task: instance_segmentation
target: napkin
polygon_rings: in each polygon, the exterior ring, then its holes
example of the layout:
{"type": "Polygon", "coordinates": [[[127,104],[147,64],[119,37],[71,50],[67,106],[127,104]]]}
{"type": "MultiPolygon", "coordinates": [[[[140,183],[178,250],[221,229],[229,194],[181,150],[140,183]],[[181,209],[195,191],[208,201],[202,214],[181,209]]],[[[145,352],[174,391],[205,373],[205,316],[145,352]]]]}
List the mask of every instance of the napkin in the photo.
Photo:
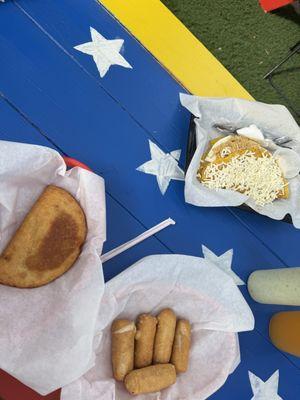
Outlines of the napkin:
{"type": "Polygon", "coordinates": [[[215,264],[202,258],[182,255],[152,255],[139,261],[106,284],[105,292],[99,310],[94,339],[95,366],[79,379],[62,389],[61,400],[106,400],[111,399],[126,400],[133,399],[121,383],[115,381],[112,376],[110,331],[112,322],[115,318],[124,318],[135,319],[140,313],[147,312],[155,315],[164,308],[171,307],[179,317],[188,319],[192,326],[192,340],[188,373],[178,375],[177,381],[173,386],[158,393],[136,396],[136,400],[161,400],[206,399],[220,387],[239,364],[240,357],[237,332],[252,330],[254,326],[254,319],[251,311],[232,278],[219,269],[215,264]]]}
{"type": "Polygon", "coordinates": [[[195,116],[197,148],[186,174],[185,183],[185,201],[194,205],[205,207],[232,206],[238,206],[244,203],[259,213],[277,220],[283,219],[286,214],[290,214],[295,227],[300,228],[300,149],[300,128],[286,108],[281,105],[271,105],[259,102],[233,98],[211,98],[199,97],[180,93],[180,103],[195,116]],[[278,160],[289,183],[290,194],[288,199],[278,199],[271,203],[264,206],[258,206],[248,196],[234,191],[222,189],[216,190],[210,189],[201,184],[196,177],[199,164],[203,154],[207,148],[209,141],[221,135],[213,126],[214,124],[229,125],[239,128],[247,127],[254,124],[265,134],[266,139],[263,144],[271,151],[278,160]],[[284,136],[289,136],[293,140],[287,144],[291,149],[276,146],[270,139],[284,136]]]}
{"type": "Polygon", "coordinates": [[[0,367],[31,388],[44,395],[76,379],[93,366],[93,342],[95,326],[99,306],[104,289],[104,283],[100,256],[105,238],[105,195],[103,179],[91,172],[78,168],[67,171],[64,161],[56,151],[45,147],[0,141],[0,251],[1,253],[33,204],[48,184],[56,185],[69,191],[80,203],[86,215],[88,230],[87,238],[80,256],[70,270],[58,279],[43,287],[32,289],[21,289],[0,285],[0,367]]]}

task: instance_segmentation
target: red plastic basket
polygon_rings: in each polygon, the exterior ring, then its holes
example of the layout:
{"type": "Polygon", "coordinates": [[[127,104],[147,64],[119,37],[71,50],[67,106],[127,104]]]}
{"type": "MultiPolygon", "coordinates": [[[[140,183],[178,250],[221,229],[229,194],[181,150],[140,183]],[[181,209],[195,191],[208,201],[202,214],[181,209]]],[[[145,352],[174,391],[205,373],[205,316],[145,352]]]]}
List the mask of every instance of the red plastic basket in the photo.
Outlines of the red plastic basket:
{"type": "MultiPolygon", "coordinates": [[[[41,399],[54,400],[59,400],[60,396],[60,390],[55,391],[47,396],[41,396],[5,372],[0,369],[0,400],[5,399],[13,400],[17,399],[30,400],[37,400],[41,399]]],[[[63,156],[63,158],[67,166],[71,168],[76,167],[80,167],[89,171],[92,171],[88,166],[81,162],[71,157],[63,156]]]]}
{"type": "Polygon", "coordinates": [[[92,171],[88,166],[81,162],[76,160],[76,159],[70,157],[64,156],[63,157],[63,158],[67,166],[71,168],[76,167],[80,167],[89,171],[92,171]]]}

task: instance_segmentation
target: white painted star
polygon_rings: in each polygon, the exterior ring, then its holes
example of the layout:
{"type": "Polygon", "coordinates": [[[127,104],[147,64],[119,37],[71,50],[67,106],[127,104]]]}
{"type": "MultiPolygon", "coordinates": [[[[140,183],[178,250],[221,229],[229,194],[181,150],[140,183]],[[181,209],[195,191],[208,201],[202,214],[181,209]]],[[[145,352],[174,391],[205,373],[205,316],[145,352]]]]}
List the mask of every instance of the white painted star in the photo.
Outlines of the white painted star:
{"type": "Polygon", "coordinates": [[[133,68],[125,59],[120,53],[124,40],[120,39],[108,40],[99,33],[94,28],[90,27],[90,31],[92,40],[93,41],[78,45],[74,47],[77,50],[92,56],[95,62],[99,72],[100,77],[104,77],[111,65],[118,65],[127,68],[133,68]]]}
{"type": "Polygon", "coordinates": [[[284,400],[278,395],[279,373],[279,369],[265,382],[258,377],[250,371],[248,372],[251,386],[253,394],[254,396],[250,400],[284,400]]]}
{"type": "Polygon", "coordinates": [[[165,194],[171,180],[171,179],[178,180],[184,180],[184,173],[182,169],[178,166],[178,161],[180,157],[181,150],[176,150],[169,153],[164,153],[156,144],[149,140],[149,144],[151,156],[151,160],[146,162],[137,168],[137,170],[148,174],[156,175],[156,177],[161,193],[165,194]]]}
{"type": "Polygon", "coordinates": [[[206,246],[202,245],[202,251],[205,259],[213,263],[220,269],[228,275],[233,279],[236,285],[245,285],[245,284],[235,272],[233,272],[232,267],[233,249],[229,250],[220,256],[218,256],[211,251],[206,246]]]}

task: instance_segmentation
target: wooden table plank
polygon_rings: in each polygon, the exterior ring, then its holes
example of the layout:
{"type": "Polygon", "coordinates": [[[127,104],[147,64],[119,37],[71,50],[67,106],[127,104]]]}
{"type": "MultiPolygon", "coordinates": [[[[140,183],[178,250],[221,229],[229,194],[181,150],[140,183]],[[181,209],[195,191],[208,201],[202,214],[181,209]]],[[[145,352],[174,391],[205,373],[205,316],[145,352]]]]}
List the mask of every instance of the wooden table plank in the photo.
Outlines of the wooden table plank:
{"type": "Polygon", "coordinates": [[[0,96],[0,140],[5,140],[33,144],[41,145],[51,147],[50,143],[38,132],[27,122],[0,96]]]}
{"type": "Polygon", "coordinates": [[[184,88],[180,86],[140,44],[96,1],[68,0],[63,1],[57,0],[45,0],[41,3],[34,0],[17,1],[16,5],[22,10],[42,29],[47,32],[48,37],[55,41],[87,74],[94,78],[94,85],[104,90],[131,115],[134,120],[151,136],[164,145],[169,145],[169,131],[173,135],[174,145],[180,142],[180,136],[186,133],[188,114],[179,104],[179,91],[185,92],[184,88]],[[97,30],[108,39],[122,38],[124,42],[123,56],[134,66],[132,70],[126,69],[113,65],[104,78],[100,79],[98,71],[92,57],[75,50],[73,46],[91,41],[90,26],[97,30]]]}
{"type": "MultiPolygon", "coordinates": [[[[149,136],[157,140],[160,145],[171,150],[169,144],[173,143],[173,148],[180,147],[185,151],[189,116],[178,103],[178,93],[184,90],[172,78],[149,54],[146,50],[123,29],[96,1],[84,2],[80,0],[67,0],[58,6],[57,0],[46,0],[42,3],[38,3],[33,0],[18,0],[17,4],[32,20],[35,24],[39,26],[57,43],[89,74],[95,78],[96,82],[118,102],[120,102],[127,112],[145,129],[149,136]],[[74,44],[90,41],[89,26],[92,26],[110,38],[121,37],[125,39],[125,55],[136,61],[132,71],[114,67],[104,79],[100,79],[95,65],[92,58],[73,49],[74,44]]],[[[279,243],[273,250],[278,257],[278,265],[297,265],[300,257],[296,251],[300,231],[262,216],[257,217],[245,212],[232,209],[233,214],[238,214],[243,224],[270,248],[274,248],[274,242],[279,243]],[[282,240],[288,236],[291,240],[282,240]]],[[[129,10],[123,10],[123,6],[114,0],[106,1],[118,15],[120,14],[129,25],[136,24],[127,13],[132,12],[134,0],[129,1],[129,10]]],[[[138,6],[134,13],[142,13],[149,29],[150,22],[138,6]]],[[[157,0],[152,0],[156,14],[163,6],[155,5],[157,0]]],[[[229,95],[221,85],[219,95],[229,95]]],[[[207,82],[203,80],[204,87],[207,82]]],[[[181,165],[185,165],[182,159],[181,165]]]]}
{"type": "MultiPolygon", "coordinates": [[[[280,221],[276,221],[254,213],[249,219],[245,212],[235,210],[235,213],[245,221],[251,231],[258,236],[263,239],[265,244],[271,248],[276,248],[276,254],[285,261],[273,266],[274,267],[282,267],[286,265],[292,267],[296,267],[300,266],[300,253],[298,250],[300,239],[300,229],[294,228],[292,224],[287,223],[280,221]]],[[[259,268],[264,268],[264,265],[260,265],[259,268]]]]}
{"type": "MultiPolygon", "coordinates": [[[[165,197],[161,196],[153,177],[136,172],[135,168],[149,158],[148,142],[149,136],[117,103],[100,88],[90,76],[85,73],[27,18],[15,9],[11,9],[0,22],[4,27],[0,39],[1,52],[6,56],[6,63],[0,66],[0,80],[2,91],[38,125],[68,153],[86,163],[106,178],[108,192],[117,199],[141,221],[148,227],[153,225],[153,219],[163,219],[170,213],[177,219],[178,225],[172,230],[173,235],[162,236],[170,248],[175,247],[177,251],[184,251],[198,255],[200,243],[204,242],[220,252],[231,246],[234,238],[236,247],[242,250],[248,247],[247,251],[252,255],[252,267],[256,263],[253,259],[255,257],[254,248],[261,252],[270,262],[274,256],[265,251],[264,247],[224,209],[201,209],[187,205],[183,202],[182,182],[173,182],[165,197]],[[192,238],[187,238],[183,233],[192,229],[196,231],[192,238]],[[19,34],[11,26],[23,26],[23,34],[19,34]],[[149,209],[148,203],[157,205],[155,210],[149,209]],[[28,40],[34,42],[35,46],[27,46],[28,40]],[[13,61],[15,56],[19,57],[17,66],[13,61]],[[47,53],[47,60],[40,56],[47,53]],[[230,230],[232,236],[225,234],[230,230]],[[112,164],[112,160],[119,161],[112,164]]],[[[168,150],[176,149],[175,145],[169,143],[168,150]]],[[[181,138],[181,145],[185,143],[185,138],[181,138]]]]}

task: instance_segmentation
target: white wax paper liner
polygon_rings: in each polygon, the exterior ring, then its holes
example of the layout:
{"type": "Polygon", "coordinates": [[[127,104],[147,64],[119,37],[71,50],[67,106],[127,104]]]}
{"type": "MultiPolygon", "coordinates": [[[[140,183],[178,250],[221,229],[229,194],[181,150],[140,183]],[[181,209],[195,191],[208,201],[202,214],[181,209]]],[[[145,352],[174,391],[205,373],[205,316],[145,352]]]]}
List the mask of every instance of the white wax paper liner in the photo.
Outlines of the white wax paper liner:
{"type": "Polygon", "coordinates": [[[209,98],[180,94],[181,104],[185,107],[195,116],[197,148],[186,174],[185,183],[185,201],[194,205],[206,207],[225,206],[238,206],[245,203],[259,213],[280,221],[286,214],[290,214],[295,228],[300,228],[300,178],[299,174],[300,166],[300,128],[286,108],[281,105],[269,105],[264,103],[233,98],[209,98]],[[283,161],[288,171],[287,178],[294,175],[293,179],[288,179],[289,183],[290,194],[288,199],[278,199],[272,203],[262,207],[257,205],[245,195],[229,190],[213,190],[206,187],[199,182],[196,177],[201,158],[210,140],[215,138],[221,134],[212,126],[216,124],[228,124],[238,127],[244,127],[254,124],[270,137],[276,137],[287,136],[294,140],[286,146],[291,146],[292,150],[286,149],[273,145],[272,149],[283,161]]]}
{"type": "Polygon", "coordinates": [[[189,369],[187,373],[179,375],[176,383],[171,387],[158,393],[134,397],[138,400],[159,400],[205,399],[217,390],[238,365],[240,359],[237,332],[254,329],[254,319],[251,311],[233,280],[212,263],[201,258],[181,255],[156,255],[144,258],[107,283],[99,311],[94,342],[95,366],[79,379],[62,389],[61,400],[105,400],[109,399],[128,400],[132,398],[125,390],[122,383],[116,383],[112,377],[110,331],[112,321],[116,318],[124,318],[135,319],[139,313],[148,312],[155,314],[165,307],[171,307],[179,317],[189,319],[192,325],[192,342],[189,369]]]}
{"type": "Polygon", "coordinates": [[[88,233],[81,255],[71,269],[57,280],[43,287],[32,289],[19,289],[0,285],[0,367],[39,393],[44,395],[77,379],[93,365],[93,341],[98,310],[104,288],[104,283],[100,256],[105,238],[105,195],[103,178],[77,167],[67,172],[63,158],[55,151],[45,147],[0,141],[0,252],[2,251],[32,205],[48,184],[53,184],[68,190],[81,203],[87,219],[88,233]]]}

